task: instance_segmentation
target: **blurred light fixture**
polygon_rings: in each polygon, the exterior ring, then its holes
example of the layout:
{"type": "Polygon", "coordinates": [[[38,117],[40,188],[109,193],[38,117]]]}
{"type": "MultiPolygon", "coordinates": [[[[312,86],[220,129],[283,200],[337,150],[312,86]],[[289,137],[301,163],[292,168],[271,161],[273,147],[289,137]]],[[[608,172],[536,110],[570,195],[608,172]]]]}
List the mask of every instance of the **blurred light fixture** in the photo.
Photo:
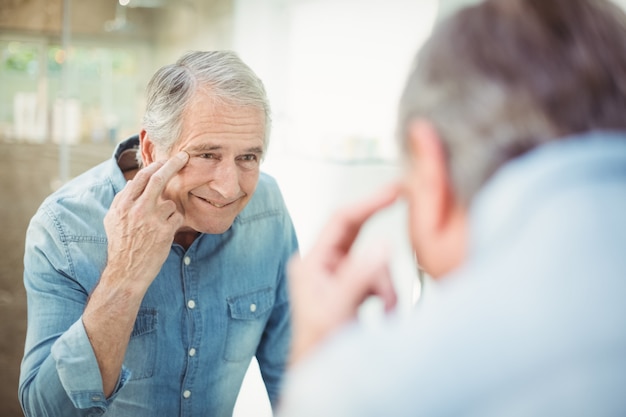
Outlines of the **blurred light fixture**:
{"type": "Polygon", "coordinates": [[[126,6],[130,8],[162,8],[166,6],[168,2],[167,0],[118,0],[119,4],[123,6],[126,6]]]}
{"type": "Polygon", "coordinates": [[[116,7],[115,16],[113,20],[109,20],[104,23],[104,28],[106,32],[114,32],[127,30],[128,26],[126,16],[126,7],[121,3],[125,1],[127,5],[130,0],[119,0],[119,3],[122,7],[118,6],[116,7]]]}

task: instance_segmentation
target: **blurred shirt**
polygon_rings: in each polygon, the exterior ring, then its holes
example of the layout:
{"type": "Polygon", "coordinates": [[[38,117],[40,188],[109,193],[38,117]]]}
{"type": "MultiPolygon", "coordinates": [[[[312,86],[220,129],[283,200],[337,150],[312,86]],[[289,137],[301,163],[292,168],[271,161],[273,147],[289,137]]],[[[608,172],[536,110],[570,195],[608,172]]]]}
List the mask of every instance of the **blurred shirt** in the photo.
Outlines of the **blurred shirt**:
{"type": "Polygon", "coordinates": [[[46,200],[32,220],[27,233],[24,280],[28,299],[28,328],[20,381],[19,397],[28,417],[101,415],[143,417],[166,416],[230,416],[250,361],[255,354],[272,403],[276,400],[288,350],[290,335],[289,311],[284,270],[287,260],[298,248],[291,220],[275,181],[262,173],[255,194],[227,232],[217,235],[201,234],[186,251],[179,245],[173,244],[168,258],[144,297],[131,337],[118,386],[110,400],[104,397],[98,365],[81,320],[83,309],[106,264],[107,244],[103,219],[114,197],[127,184],[117,162],[123,151],[137,144],[133,141],[121,144],[114,158],[77,177],[46,200]]]}
{"type": "Polygon", "coordinates": [[[429,287],[421,303],[409,317],[392,317],[380,327],[351,325],[340,331],[288,374],[281,402],[281,417],[454,416],[626,416],[626,133],[599,132],[550,143],[520,157],[501,168],[473,201],[470,216],[470,253],[463,267],[429,287]]]}

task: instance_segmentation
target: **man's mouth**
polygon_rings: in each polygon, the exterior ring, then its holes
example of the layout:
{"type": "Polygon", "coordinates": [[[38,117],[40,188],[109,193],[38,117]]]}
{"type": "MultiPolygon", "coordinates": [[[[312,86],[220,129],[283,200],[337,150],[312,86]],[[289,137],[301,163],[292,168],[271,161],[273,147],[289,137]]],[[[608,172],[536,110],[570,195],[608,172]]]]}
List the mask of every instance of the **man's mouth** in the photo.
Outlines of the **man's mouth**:
{"type": "Polygon", "coordinates": [[[216,203],[206,200],[207,202],[215,207],[220,208],[224,207],[224,206],[228,204],[220,204],[216,203]]]}
{"type": "Polygon", "coordinates": [[[222,208],[229,205],[233,203],[234,201],[223,203],[218,203],[214,201],[209,200],[198,196],[195,197],[197,197],[213,206],[217,208],[222,208]]]}

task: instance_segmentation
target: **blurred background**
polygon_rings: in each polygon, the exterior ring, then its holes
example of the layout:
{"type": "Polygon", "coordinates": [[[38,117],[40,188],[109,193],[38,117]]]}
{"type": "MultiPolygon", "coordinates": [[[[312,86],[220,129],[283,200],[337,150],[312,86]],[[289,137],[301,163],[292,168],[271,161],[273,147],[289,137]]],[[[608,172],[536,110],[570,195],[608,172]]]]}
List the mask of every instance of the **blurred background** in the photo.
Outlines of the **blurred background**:
{"type": "MultiPolygon", "coordinates": [[[[471,0],[0,0],[0,371],[0,416],[7,417],[23,416],[17,400],[17,385],[26,325],[25,295],[22,283],[24,234],[29,220],[43,199],[61,184],[112,155],[116,143],[139,131],[144,102],[144,89],[151,75],[161,66],[172,62],[187,50],[233,49],[264,79],[273,109],[273,130],[270,149],[262,169],[278,178],[305,253],[332,211],[339,206],[363,196],[399,176],[402,166],[394,138],[396,102],[415,53],[430,33],[435,22],[471,0]]],[[[399,313],[407,312],[418,297],[427,292],[427,285],[421,285],[405,231],[405,207],[400,203],[375,217],[358,240],[356,251],[374,245],[392,247],[392,271],[399,296],[399,313]]],[[[256,365],[253,361],[239,397],[234,416],[271,416],[271,412],[256,365]]],[[[375,326],[382,312],[374,299],[362,309],[362,320],[375,326]]]]}

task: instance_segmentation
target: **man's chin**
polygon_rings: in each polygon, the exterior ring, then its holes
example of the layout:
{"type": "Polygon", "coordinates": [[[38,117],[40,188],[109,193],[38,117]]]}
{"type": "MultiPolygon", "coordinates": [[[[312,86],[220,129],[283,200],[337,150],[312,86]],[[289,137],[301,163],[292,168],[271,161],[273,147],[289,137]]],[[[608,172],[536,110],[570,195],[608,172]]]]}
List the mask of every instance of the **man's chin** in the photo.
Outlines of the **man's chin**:
{"type": "Polygon", "coordinates": [[[233,221],[220,223],[221,224],[215,224],[207,225],[205,224],[200,226],[197,230],[205,234],[222,234],[228,231],[231,227],[234,220],[233,221]]]}

